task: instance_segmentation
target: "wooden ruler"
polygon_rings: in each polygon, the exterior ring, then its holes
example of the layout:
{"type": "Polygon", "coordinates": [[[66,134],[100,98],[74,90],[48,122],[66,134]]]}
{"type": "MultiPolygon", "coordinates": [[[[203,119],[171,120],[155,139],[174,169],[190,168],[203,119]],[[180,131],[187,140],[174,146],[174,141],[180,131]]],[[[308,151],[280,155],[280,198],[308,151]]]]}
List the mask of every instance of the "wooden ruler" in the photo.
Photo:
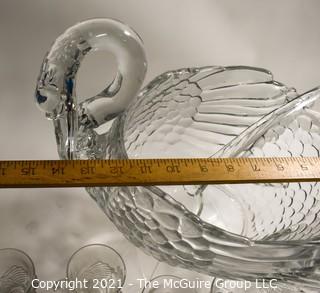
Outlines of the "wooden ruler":
{"type": "Polygon", "coordinates": [[[0,161],[0,188],[12,188],[63,187],[110,186],[168,185],[213,184],[259,183],[320,181],[320,157],[312,158],[218,158],[200,159],[141,159],[119,160],[60,160],[0,161]]]}

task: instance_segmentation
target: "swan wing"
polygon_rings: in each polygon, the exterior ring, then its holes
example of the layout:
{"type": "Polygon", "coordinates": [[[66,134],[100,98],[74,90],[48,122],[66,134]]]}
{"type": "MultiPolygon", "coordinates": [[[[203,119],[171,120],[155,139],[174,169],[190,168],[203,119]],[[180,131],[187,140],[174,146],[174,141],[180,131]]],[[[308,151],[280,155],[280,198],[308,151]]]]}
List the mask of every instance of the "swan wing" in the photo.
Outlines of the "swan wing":
{"type": "Polygon", "coordinates": [[[295,90],[273,80],[272,74],[264,69],[240,66],[232,67],[209,67],[182,69],[165,73],[159,76],[147,85],[130,105],[124,114],[124,127],[123,135],[126,149],[130,157],[154,157],[157,150],[157,157],[208,157],[221,149],[259,119],[293,99],[296,95],[295,90]]]}
{"type": "MultiPolygon", "coordinates": [[[[252,223],[252,237],[264,238],[272,240],[285,240],[318,238],[320,234],[320,184],[316,182],[306,182],[304,183],[274,184],[268,185],[260,184],[239,186],[237,193],[241,192],[243,199],[249,206],[248,210],[255,214],[250,218],[255,219],[252,223]]],[[[243,152],[238,156],[253,157],[320,157],[320,115],[319,111],[320,87],[302,95],[286,105],[281,109],[275,111],[261,120],[258,127],[248,132],[246,141],[250,141],[251,132],[255,134],[256,140],[243,152]]],[[[306,171],[306,166],[301,164],[301,172],[306,171]]]]}
{"type": "MultiPolygon", "coordinates": [[[[244,184],[235,186],[229,185],[223,186],[231,195],[233,199],[240,203],[246,212],[247,223],[244,235],[252,239],[285,240],[298,240],[314,238],[319,238],[320,232],[320,184],[316,182],[307,182],[303,183],[265,184],[244,184]]],[[[316,88],[298,97],[265,116],[247,129],[218,152],[215,156],[226,157],[232,156],[245,157],[319,157],[320,145],[320,115],[318,111],[320,98],[320,88],[316,88]]],[[[215,202],[216,198],[210,195],[215,194],[213,190],[215,187],[210,185],[203,188],[203,199],[204,205],[215,202]]],[[[220,213],[228,213],[228,207],[220,213]]],[[[301,173],[306,166],[301,165],[301,173]]],[[[278,169],[286,167],[279,164],[278,169]]]]}
{"type": "MultiPolygon", "coordinates": [[[[245,149],[239,156],[264,157],[318,157],[320,149],[320,111],[319,113],[320,88],[316,88],[291,101],[291,102],[264,117],[244,133],[236,139],[239,140],[247,140],[245,149]]],[[[236,141],[232,142],[233,146],[236,141]]],[[[223,152],[225,153],[227,146],[223,152]]]]}

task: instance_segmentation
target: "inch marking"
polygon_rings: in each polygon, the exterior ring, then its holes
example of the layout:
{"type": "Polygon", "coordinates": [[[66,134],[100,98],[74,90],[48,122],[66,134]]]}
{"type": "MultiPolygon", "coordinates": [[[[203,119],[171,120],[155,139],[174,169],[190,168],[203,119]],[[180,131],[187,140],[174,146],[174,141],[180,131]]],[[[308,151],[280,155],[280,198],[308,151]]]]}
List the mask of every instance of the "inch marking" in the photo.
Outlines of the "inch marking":
{"type": "Polygon", "coordinates": [[[51,160],[37,161],[33,160],[23,161],[0,161],[0,188],[21,187],[66,187],[99,186],[177,185],[198,184],[220,184],[286,182],[320,181],[320,158],[316,157],[310,158],[293,158],[195,158],[181,159],[177,158],[163,159],[100,160],[77,160],[69,161],[51,160]]]}

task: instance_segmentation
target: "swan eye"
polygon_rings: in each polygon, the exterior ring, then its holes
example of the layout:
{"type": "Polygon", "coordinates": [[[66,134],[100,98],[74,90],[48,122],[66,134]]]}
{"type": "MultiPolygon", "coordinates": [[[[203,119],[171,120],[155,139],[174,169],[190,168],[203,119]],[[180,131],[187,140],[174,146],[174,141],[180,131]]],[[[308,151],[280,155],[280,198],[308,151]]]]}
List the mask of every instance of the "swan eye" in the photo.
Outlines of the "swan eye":
{"type": "Polygon", "coordinates": [[[36,91],[35,97],[37,105],[42,111],[44,111],[49,118],[53,118],[58,116],[62,112],[63,106],[63,102],[62,100],[57,98],[58,92],[58,87],[54,84],[46,84],[46,85],[39,87],[36,91]]]}
{"type": "Polygon", "coordinates": [[[36,99],[38,104],[41,104],[47,101],[47,97],[42,95],[41,95],[39,90],[37,90],[36,93],[36,99]]]}

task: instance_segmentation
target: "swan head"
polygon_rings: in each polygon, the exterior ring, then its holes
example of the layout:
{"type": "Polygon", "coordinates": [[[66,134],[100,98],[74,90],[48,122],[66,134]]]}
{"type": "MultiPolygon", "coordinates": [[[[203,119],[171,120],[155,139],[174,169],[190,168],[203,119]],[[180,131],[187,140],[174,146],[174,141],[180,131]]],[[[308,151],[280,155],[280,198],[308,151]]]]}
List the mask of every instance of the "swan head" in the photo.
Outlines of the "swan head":
{"type": "Polygon", "coordinates": [[[146,73],[147,63],[142,41],[136,32],[126,25],[116,20],[100,18],[89,20],[79,23],[65,31],[54,43],[43,61],[36,88],[35,99],[37,105],[54,123],[59,151],[61,157],[71,159],[76,151],[77,137],[81,131],[95,128],[112,119],[125,110],[139,91],[143,82],[146,73]],[[88,98],[82,103],[77,102],[75,86],[76,75],[83,59],[87,53],[105,49],[116,57],[118,65],[118,70],[112,83],[96,96],[88,98]]]}

